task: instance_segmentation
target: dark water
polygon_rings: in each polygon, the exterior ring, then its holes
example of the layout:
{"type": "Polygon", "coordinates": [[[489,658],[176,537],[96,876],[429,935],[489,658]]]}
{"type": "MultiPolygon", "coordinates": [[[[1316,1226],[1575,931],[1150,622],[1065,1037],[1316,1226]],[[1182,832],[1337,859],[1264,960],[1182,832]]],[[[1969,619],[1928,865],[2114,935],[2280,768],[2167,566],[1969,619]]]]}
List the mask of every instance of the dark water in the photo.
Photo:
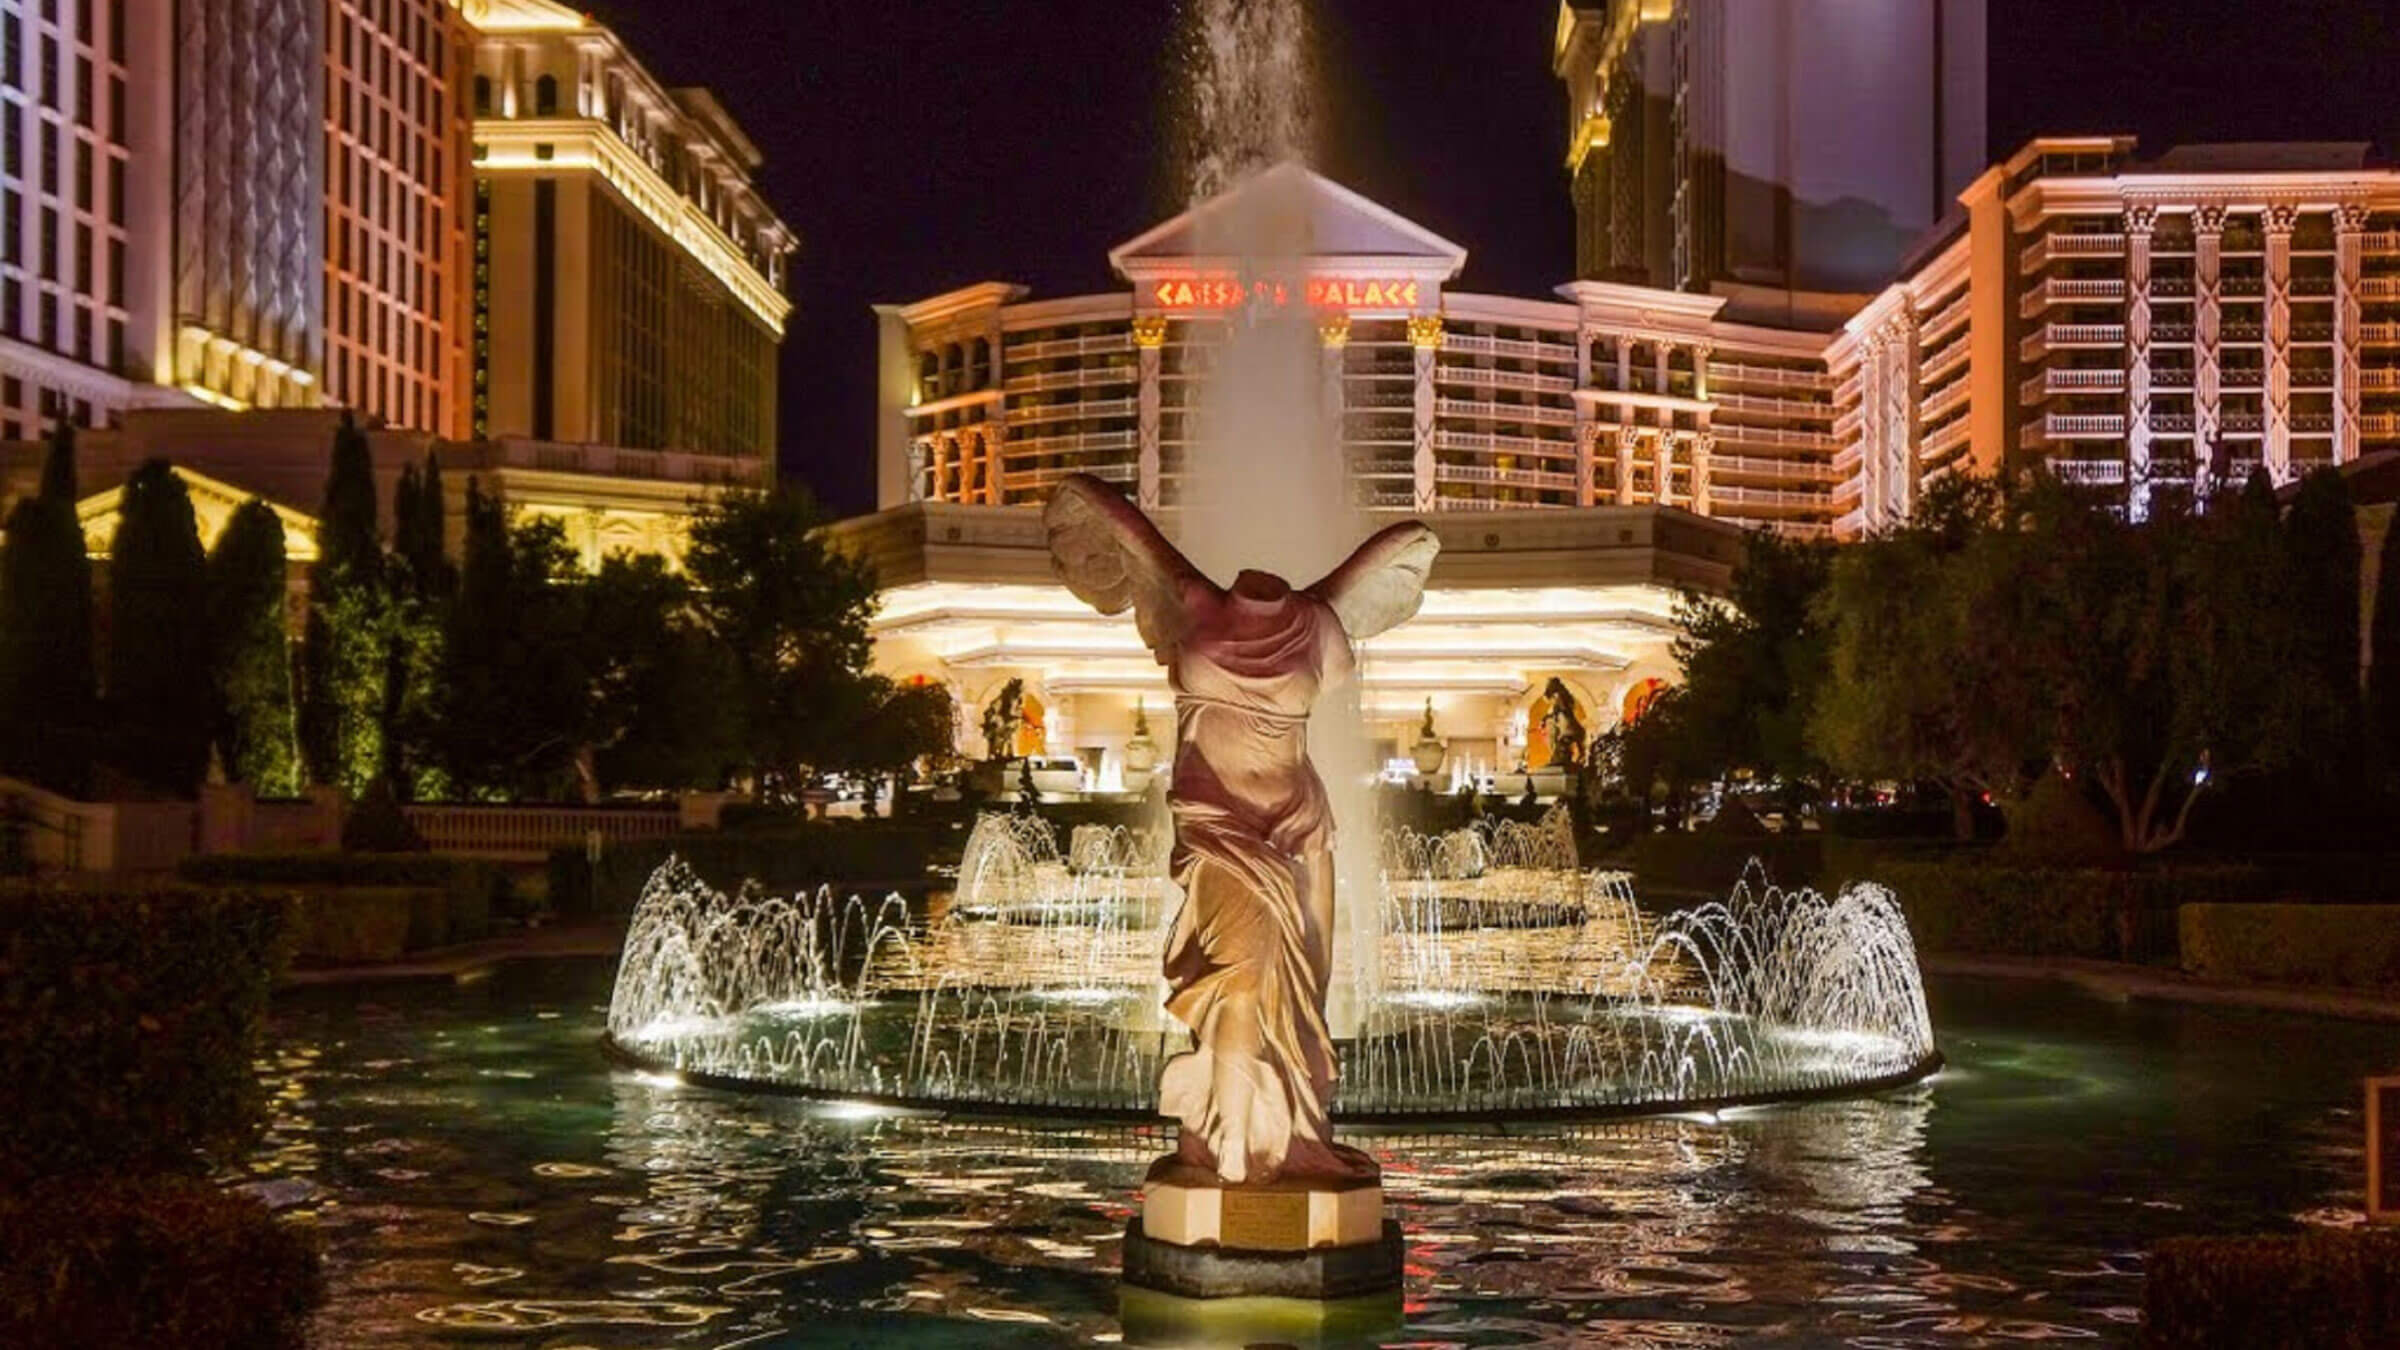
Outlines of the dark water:
{"type": "MultiPolygon", "coordinates": [[[[1379,1156],[1412,1252],[1403,1330],[1387,1342],[1417,1346],[2009,1345],[2029,1341],[2129,1342],[2140,1297],[2139,1252],[2158,1237],[2353,1222],[2363,1175],[2358,1079],[2400,1065],[2400,1036],[2387,1028],[2197,1008],[2100,1002],[2050,985],[1934,981],[1934,1022],[1953,1067],[1932,1083],[1878,1100],[1609,1126],[1354,1136],[1379,1156]]],[[[384,987],[293,996],[278,1004],[273,1065],[279,1118],[256,1171],[305,1181],[331,1256],[332,1298],[320,1331],[325,1346],[760,1347],[881,1345],[1005,1347],[1117,1341],[1117,1247],[1145,1164],[1164,1144],[1149,1131],[862,1117],[802,1102],[721,1095],[607,1070],[594,1048],[613,968],[583,962],[514,967],[471,987],[384,987]]]]}

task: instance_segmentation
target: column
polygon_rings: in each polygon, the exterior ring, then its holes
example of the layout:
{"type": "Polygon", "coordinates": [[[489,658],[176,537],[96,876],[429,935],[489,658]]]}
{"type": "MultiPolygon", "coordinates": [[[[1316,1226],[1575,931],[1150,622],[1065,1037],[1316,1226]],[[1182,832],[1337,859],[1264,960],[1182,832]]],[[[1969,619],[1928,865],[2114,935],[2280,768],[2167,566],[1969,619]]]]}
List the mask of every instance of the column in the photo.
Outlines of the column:
{"type": "Polygon", "coordinates": [[[952,454],[951,437],[938,433],[928,438],[928,453],[930,473],[928,499],[938,501],[951,500],[947,480],[952,454]]]}
{"type": "Polygon", "coordinates": [[[1163,349],[1168,330],[1168,320],[1163,316],[1138,316],[1133,320],[1132,335],[1137,357],[1139,375],[1137,401],[1138,435],[1137,464],[1137,499],[1146,511],[1160,508],[1161,446],[1161,372],[1163,349]]]}
{"type": "Polygon", "coordinates": [[[1913,512],[1920,471],[1918,456],[1918,410],[1921,404],[1918,376],[1920,348],[1916,315],[1905,312],[1892,319],[1886,349],[1891,367],[1886,382],[1886,434],[1893,467],[1892,497],[1895,520],[1906,520],[1913,512]]]}
{"type": "Polygon", "coordinates": [[[2210,465],[2227,456],[2222,447],[2220,339],[2222,318],[2221,274],[2224,209],[2221,205],[2202,205],[2194,211],[2195,266],[2194,329],[2194,429],[2196,453],[2210,465]]]}
{"type": "Polygon", "coordinates": [[[2128,513],[2136,521],[2148,518],[2151,494],[2152,430],[2149,419],[2152,400],[2152,304],[2150,292],[2152,269],[2152,239],[2156,214],[2155,206],[2143,205],[2130,208],[2125,214],[2123,227],[2127,238],[2126,301],[2128,366],[2126,378],[2128,513]]]}
{"type": "Polygon", "coordinates": [[[985,423],[978,437],[981,447],[981,457],[985,467],[983,500],[986,505],[1005,505],[1005,476],[1003,454],[1005,442],[1005,425],[995,417],[985,423]]]}
{"type": "Polygon", "coordinates": [[[1655,392],[1663,396],[1670,392],[1671,357],[1676,345],[1663,339],[1654,343],[1654,354],[1655,392]]]}
{"type": "Polygon", "coordinates": [[[2363,340],[2360,286],[2363,257],[2363,242],[2368,210],[2362,202],[2343,205],[2336,212],[2335,368],[2333,457],[2338,464],[2358,458],[2360,450],[2361,367],[2360,348],[2363,340]]]}
{"type": "Polygon", "coordinates": [[[2281,203],[2264,211],[2266,275],[2265,324],[2267,359],[2264,428],[2264,459],[2271,475],[2278,484],[2290,481],[2293,476],[2291,457],[2291,274],[2292,240],[2297,218],[2297,208],[2281,203]]]}
{"type": "Polygon", "coordinates": [[[1691,508],[1695,513],[1706,516],[1714,514],[1711,490],[1711,468],[1715,439],[1712,433],[1704,430],[1695,435],[1692,441],[1692,474],[1693,486],[1691,508]]]}
{"type": "Polygon", "coordinates": [[[1661,507],[1674,505],[1672,479],[1675,462],[1675,449],[1683,433],[1662,429],[1653,442],[1654,454],[1655,503],[1661,507]]]}
{"type": "Polygon", "coordinates": [[[1348,485],[1354,502],[1360,492],[1359,479],[1347,463],[1345,354],[1350,332],[1350,318],[1345,314],[1326,317],[1320,322],[1319,407],[1325,448],[1342,467],[1342,482],[1348,485]]]}
{"type": "Polygon", "coordinates": [[[1709,363],[1714,348],[1706,344],[1695,344],[1690,348],[1694,375],[1693,396],[1696,400],[1706,401],[1710,398],[1709,363]]]}
{"type": "Polygon", "coordinates": [[[1872,534],[1893,523],[1888,480],[1889,466],[1885,443],[1886,425],[1882,412],[1884,386],[1887,372],[1882,331],[1876,328],[1861,342],[1858,358],[1860,368],[1861,508],[1861,534],[1872,534]]]}
{"type": "Polygon", "coordinates": [[[1435,509],[1437,500],[1436,479],[1435,433],[1437,423],[1435,373],[1437,355],[1443,339],[1443,320],[1437,315],[1411,317],[1407,325],[1414,356],[1413,439],[1413,496],[1416,511],[1429,512],[1435,509]]]}
{"type": "Polygon", "coordinates": [[[1638,431],[1631,421],[1630,410],[1624,414],[1626,419],[1617,429],[1616,459],[1617,465],[1617,505],[1634,505],[1633,472],[1638,431]]]}

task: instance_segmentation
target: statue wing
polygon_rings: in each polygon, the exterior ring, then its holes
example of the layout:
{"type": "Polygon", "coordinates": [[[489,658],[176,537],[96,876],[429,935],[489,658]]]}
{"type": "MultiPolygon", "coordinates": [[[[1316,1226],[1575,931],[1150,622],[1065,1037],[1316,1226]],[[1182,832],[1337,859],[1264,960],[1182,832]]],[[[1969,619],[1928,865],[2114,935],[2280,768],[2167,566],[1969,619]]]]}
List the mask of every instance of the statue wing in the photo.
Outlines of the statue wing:
{"type": "Polygon", "coordinates": [[[1092,476],[1077,473],[1066,478],[1052,494],[1043,515],[1056,574],[1074,595],[1103,614],[1116,615],[1131,609],[1145,644],[1163,661],[1181,634],[1185,620],[1185,588],[1191,584],[1208,585],[1206,578],[1159,532],[1155,525],[1120,493],[1092,476]]]}
{"type": "Polygon", "coordinates": [[[1392,628],[1417,614],[1429,572],[1441,545],[1433,530],[1420,522],[1403,522],[1389,527],[1367,540],[1339,567],[1308,590],[1332,608],[1353,641],[1362,641],[1392,628]]]}

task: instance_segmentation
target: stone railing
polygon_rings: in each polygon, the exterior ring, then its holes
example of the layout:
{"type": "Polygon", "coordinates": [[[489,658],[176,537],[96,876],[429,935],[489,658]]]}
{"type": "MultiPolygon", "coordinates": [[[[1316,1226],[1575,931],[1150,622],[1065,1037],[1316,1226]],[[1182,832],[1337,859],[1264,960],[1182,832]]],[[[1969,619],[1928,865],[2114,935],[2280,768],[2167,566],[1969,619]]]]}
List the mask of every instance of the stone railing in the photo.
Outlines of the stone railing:
{"type": "Polygon", "coordinates": [[[683,814],[676,806],[629,808],[524,805],[435,804],[405,806],[406,817],[434,852],[504,861],[540,861],[558,847],[585,844],[597,835],[604,846],[670,837],[683,827],[683,814]]]}

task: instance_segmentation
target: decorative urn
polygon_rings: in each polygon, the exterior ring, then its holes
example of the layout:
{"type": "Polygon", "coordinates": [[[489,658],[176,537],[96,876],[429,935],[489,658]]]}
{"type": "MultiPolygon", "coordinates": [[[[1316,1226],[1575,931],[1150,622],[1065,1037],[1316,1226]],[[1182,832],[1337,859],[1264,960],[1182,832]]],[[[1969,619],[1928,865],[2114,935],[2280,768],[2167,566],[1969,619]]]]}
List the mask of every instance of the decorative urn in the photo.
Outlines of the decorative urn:
{"type": "Polygon", "coordinates": [[[1418,738],[1411,751],[1414,765],[1420,775],[1429,778],[1439,772],[1446,758],[1446,747],[1436,734],[1432,702],[1428,698],[1418,738]]]}

